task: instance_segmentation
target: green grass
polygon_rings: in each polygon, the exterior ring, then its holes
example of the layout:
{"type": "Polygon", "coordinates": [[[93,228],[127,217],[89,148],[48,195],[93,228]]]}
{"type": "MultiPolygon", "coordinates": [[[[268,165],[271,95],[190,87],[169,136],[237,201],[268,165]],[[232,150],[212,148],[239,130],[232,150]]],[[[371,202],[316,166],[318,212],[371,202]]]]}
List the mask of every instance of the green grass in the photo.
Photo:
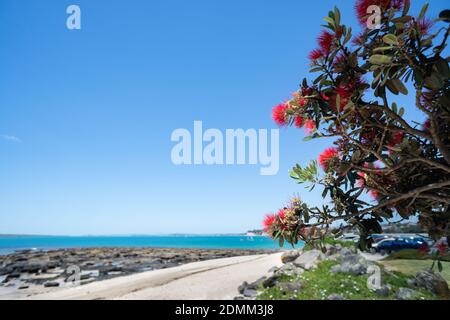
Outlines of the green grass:
{"type": "MultiPolygon", "coordinates": [[[[409,287],[407,283],[408,276],[398,272],[391,272],[383,277],[383,282],[392,286],[391,294],[387,297],[380,297],[368,289],[367,284],[368,275],[354,276],[349,274],[339,273],[335,274],[330,272],[331,267],[338,262],[328,260],[320,263],[316,269],[306,272],[299,276],[284,276],[279,280],[282,282],[299,281],[303,284],[303,288],[296,293],[295,292],[283,293],[281,289],[277,287],[263,289],[257,299],[264,300],[286,300],[290,299],[305,300],[324,300],[331,294],[338,294],[349,300],[365,300],[388,299],[393,299],[396,289],[400,287],[409,287]]],[[[418,292],[416,299],[437,299],[434,295],[424,290],[413,289],[418,292]]]]}
{"type": "MultiPolygon", "coordinates": [[[[420,260],[428,260],[432,259],[432,256],[422,253],[418,250],[412,249],[407,249],[396,252],[392,252],[387,258],[387,260],[403,259],[420,260]]],[[[450,255],[446,255],[446,256],[441,257],[441,260],[446,261],[450,261],[450,255]]],[[[433,262],[430,262],[430,266],[431,264],[433,262]]]]}
{"type": "MultiPolygon", "coordinates": [[[[411,276],[415,276],[419,271],[425,270],[430,268],[432,264],[432,260],[426,260],[422,259],[418,260],[404,259],[386,260],[380,261],[385,268],[389,270],[401,272],[404,274],[411,276]]],[[[442,277],[450,283],[450,262],[442,261],[443,269],[441,273],[442,277]]],[[[435,268],[435,272],[437,272],[437,268],[435,268]]]]}

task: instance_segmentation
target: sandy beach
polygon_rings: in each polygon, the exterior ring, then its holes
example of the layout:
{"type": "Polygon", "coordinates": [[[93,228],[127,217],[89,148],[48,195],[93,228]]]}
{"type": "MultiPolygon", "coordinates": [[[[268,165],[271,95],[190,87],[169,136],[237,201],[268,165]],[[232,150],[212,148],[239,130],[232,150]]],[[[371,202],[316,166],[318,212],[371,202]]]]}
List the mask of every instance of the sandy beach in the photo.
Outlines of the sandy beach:
{"type": "Polygon", "coordinates": [[[243,256],[211,260],[186,264],[178,267],[152,271],[96,282],[81,286],[70,288],[60,288],[50,293],[34,295],[30,299],[46,300],[51,299],[79,299],[83,300],[102,299],[123,299],[144,300],[155,299],[168,300],[172,299],[189,300],[201,300],[208,299],[215,300],[232,299],[238,295],[237,288],[244,281],[254,281],[263,276],[267,276],[272,267],[281,265],[281,253],[264,255],[243,256]]]}
{"type": "Polygon", "coordinates": [[[232,299],[238,295],[237,287],[245,281],[254,281],[266,275],[271,268],[281,264],[280,253],[263,250],[233,250],[133,248],[89,248],[85,249],[64,249],[49,251],[24,251],[0,257],[0,300],[7,299],[190,299],[232,299]],[[70,268],[74,266],[78,266],[80,271],[77,285],[72,282],[70,268]]]}

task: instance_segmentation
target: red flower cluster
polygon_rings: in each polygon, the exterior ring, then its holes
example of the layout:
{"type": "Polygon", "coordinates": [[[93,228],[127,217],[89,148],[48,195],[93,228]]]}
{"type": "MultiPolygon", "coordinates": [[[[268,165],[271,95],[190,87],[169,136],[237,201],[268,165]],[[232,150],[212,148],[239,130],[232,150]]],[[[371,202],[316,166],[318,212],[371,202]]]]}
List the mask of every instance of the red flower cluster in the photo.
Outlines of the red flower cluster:
{"type": "Polygon", "coordinates": [[[299,128],[303,127],[304,123],[304,121],[303,117],[299,116],[296,116],[294,121],[294,125],[298,128],[299,128]]]}
{"type": "Polygon", "coordinates": [[[440,255],[443,256],[446,254],[447,246],[445,243],[441,242],[437,244],[436,247],[438,250],[440,255]]]}
{"type": "Polygon", "coordinates": [[[314,50],[310,52],[309,57],[309,58],[313,63],[317,60],[330,54],[335,39],[339,37],[341,32],[339,32],[339,31],[334,34],[333,34],[326,30],[322,31],[320,35],[318,36],[317,41],[319,48],[314,50]]]}
{"type": "Polygon", "coordinates": [[[432,120],[428,119],[422,124],[422,130],[425,131],[429,131],[431,127],[431,121],[432,120]]]}
{"type": "Polygon", "coordinates": [[[427,35],[434,24],[432,20],[424,18],[418,21],[418,27],[422,35],[427,35]]]}
{"type": "Polygon", "coordinates": [[[315,122],[313,120],[309,119],[307,119],[304,124],[306,133],[310,135],[316,128],[315,122]]]}
{"type": "Polygon", "coordinates": [[[286,126],[288,122],[288,118],[286,114],[287,108],[288,110],[288,105],[286,104],[280,104],[276,106],[275,106],[272,111],[272,117],[275,123],[280,126],[286,126]]]}
{"type": "Polygon", "coordinates": [[[333,94],[330,98],[329,103],[333,110],[337,111],[338,109],[337,103],[338,95],[339,95],[340,100],[339,109],[340,111],[344,110],[344,108],[348,103],[353,93],[353,92],[352,88],[348,85],[341,85],[336,88],[335,89],[333,94]]]}
{"type": "Polygon", "coordinates": [[[401,143],[403,141],[404,137],[404,133],[402,132],[397,132],[395,133],[394,133],[389,141],[388,146],[389,147],[394,147],[401,143]]]}
{"type": "Polygon", "coordinates": [[[263,226],[264,232],[268,233],[270,235],[272,231],[272,229],[276,228],[280,228],[282,230],[286,230],[287,226],[284,220],[286,219],[286,209],[280,209],[276,215],[272,214],[266,215],[265,219],[263,221],[263,226]]]}
{"type": "Polygon", "coordinates": [[[277,217],[275,215],[271,214],[268,214],[263,221],[263,227],[265,232],[267,232],[272,226],[275,222],[277,217]]]}
{"type": "Polygon", "coordinates": [[[334,158],[338,158],[338,152],[336,148],[329,148],[327,149],[319,155],[319,163],[321,167],[322,167],[324,171],[328,171],[329,169],[330,161],[334,159],[334,158]]]}
{"type": "Polygon", "coordinates": [[[293,99],[285,103],[280,104],[276,106],[272,109],[272,118],[276,124],[282,127],[292,123],[298,128],[304,127],[307,134],[311,134],[316,128],[315,122],[308,117],[304,112],[303,108],[307,105],[308,101],[306,97],[314,94],[314,88],[302,88],[301,92],[297,92],[293,93],[293,99]],[[293,122],[290,121],[290,117],[292,118],[293,122]]]}

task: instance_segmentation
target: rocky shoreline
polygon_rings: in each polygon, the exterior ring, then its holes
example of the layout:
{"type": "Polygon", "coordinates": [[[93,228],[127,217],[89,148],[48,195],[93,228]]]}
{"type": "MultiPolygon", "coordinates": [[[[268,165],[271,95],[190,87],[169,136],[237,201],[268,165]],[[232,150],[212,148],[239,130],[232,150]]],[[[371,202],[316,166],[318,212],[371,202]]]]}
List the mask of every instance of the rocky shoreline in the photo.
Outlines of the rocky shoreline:
{"type": "MultiPolygon", "coordinates": [[[[237,289],[239,294],[234,300],[257,300],[264,291],[273,288],[285,298],[296,300],[297,293],[306,288],[304,276],[317,269],[319,264],[329,261],[333,263],[327,276],[331,278],[339,274],[345,275],[348,279],[367,278],[367,286],[371,283],[370,289],[374,295],[369,299],[384,299],[407,300],[420,298],[421,291],[426,291],[436,299],[450,299],[450,291],[446,280],[437,272],[426,270],[418,272],[415,277],[411,277],[399,287],[400,281],[395,281],[396,285],[383,282],[390,276],[398,279],[398,276],[384,269],[374,260],[368,260],[366,256],[354,248],[344,248],[339,245],[326,245],[325,252],[318,250],[303,251],[302,249],[284,252],[281,258],[284,266],[271,268],[271,276],[263,277],[251,283],[244,282],[237,289]],[[375,277],[378,271],[379,277],[375,277]]],[[[351,298],[352,293],[348,292],[347,296],[332,292],[339,287],[330,286],[324,290],[321,299],[330,300],[346,300],[351,298]]],[[[354,287],[357,292],[360,288],[354,287]]]]}
{"type": "Polygon", "coordinates": [[[238,256],[265,254],[274,251],[262,250],[218,249],[183,249],[161,248],[77,248],[75,249],[62,249],[46,251],[34,250],[25,250],[6,255],[0,256],[0,298],[25,298],[30,295],[44,292],[71,285],[76,281],[82,285],[93,282],[136,273],[173,267],[193,262],[238,256]]]}

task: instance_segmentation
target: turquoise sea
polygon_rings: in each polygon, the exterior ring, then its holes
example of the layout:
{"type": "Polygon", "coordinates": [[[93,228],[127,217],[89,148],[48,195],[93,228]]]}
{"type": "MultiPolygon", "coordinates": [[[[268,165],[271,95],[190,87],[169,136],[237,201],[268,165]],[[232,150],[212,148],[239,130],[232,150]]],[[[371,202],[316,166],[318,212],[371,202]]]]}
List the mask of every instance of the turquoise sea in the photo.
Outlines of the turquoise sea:
{"type": "Polygon", "coordinates": [[[215,249],[269,249],[267,250],[279,249],[278,243],[269,238],[264,236],[216,235],[203,236],[189,235],[168,235],[166,236],[0,236],[0,254],[8,254],[16,250],[31,249],[40,249],[45,250],[61,248],[94,247],[147,247],[170,248],[192,248],[215,249]]]}

